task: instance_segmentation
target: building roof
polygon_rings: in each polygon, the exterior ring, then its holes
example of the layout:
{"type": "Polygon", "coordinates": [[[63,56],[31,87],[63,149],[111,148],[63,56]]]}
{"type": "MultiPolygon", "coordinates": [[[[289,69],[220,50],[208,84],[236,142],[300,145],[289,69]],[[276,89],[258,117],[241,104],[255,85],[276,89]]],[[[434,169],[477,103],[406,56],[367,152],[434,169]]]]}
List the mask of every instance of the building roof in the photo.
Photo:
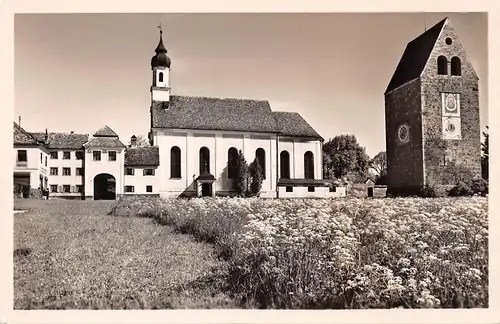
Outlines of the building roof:
{"type": "Polygon", "coordinates": [[[82,149],[84,143],[88,141],[89,135],[87,134],[66,133],[58,132],[52,132],[48,133],[48,137],[46,143],[45,140],[46,132],[36,132],[31,134],[40,141],[44,141],[49,149],[82,149]]]}
{"type": "Polygon", "coordinates": [[[298,179],[300,178],[294,179],[290,179],[280,178],[278,182],[278,186],[288,186],[301,187],[308,186],[323,187],[327,187],[333,184],[334,182],[335,181],[324,179],[298,179]]]}
{"type": "Polygon", "coordinates": [[[95,137],[118,137],[118,136],[108,125],[105,126],[97,131],[92,135],[95,137]]]}
{"type": "Polygon", "coordinates": [[[20,125],[15,122],[14,121],[13,128],[13,143],[16,145],[38,145],[39,143],[37,139],[31,134],[25,131],[20,125]]]}
{"type": "Polygon", "coordinates": [[[245,131],[252,132],[275,132],[276,128],[276,124],[268,101],[228,98],[193,97],[191,96],[171,96],[168,109],[164,109],[158,105],[153,105],[152,110],[152,128],[166,128],[189,129],[212,130],[245,131]]]}
{"type": "Polygon", "coordinates": [[[156,146],[152,146],[150,147],[135,147],[131,148],[131,147],[126,148],[125,153],[125,166],[159,166],[159,148],[156,146]]]}
{"type": "Polygon", "coordinates": [[[171,96],[168,109],[161,107],[161,103],[153,104],[152,111],[152,128],[159,128],[214,130],[273,133],[281,132],[290,136],[321,137],[298,113],[272,112],[268,101],[230,98],[219,98],[184,96],[171,96]]]}
{"type": "Polygon", "coordinates": [[[207,171],[207,169],[203,169],[205,170],[194,180],[198,181],[199,180],[214,181],[216,180],[214,176],[207,171]]]}
{"type": "Polygon", "coordinates": [[[98,137],[92,136],[94,137],[90,137],[88,141],[83,145],[86,148],[118,148],[118,149],[127,147],[116,137],[98,137]]]}
{"type": "Polygon", "coordinates": [[[400,61],[385,92],[385,94],[406,83],[420,76],[424,68],[433,49],[443,27],[448,18],[445,18],[425,32],[407,44],[406,48],[400,61]]]}
{"type": "Polygon", "coordinates": [[[277,129],[282,135],[289,136],[305,137],[322,138],[302,117],[299,113],[293,112],[273,112],[273,115],[276,121],[277,125],[277,129]]]}

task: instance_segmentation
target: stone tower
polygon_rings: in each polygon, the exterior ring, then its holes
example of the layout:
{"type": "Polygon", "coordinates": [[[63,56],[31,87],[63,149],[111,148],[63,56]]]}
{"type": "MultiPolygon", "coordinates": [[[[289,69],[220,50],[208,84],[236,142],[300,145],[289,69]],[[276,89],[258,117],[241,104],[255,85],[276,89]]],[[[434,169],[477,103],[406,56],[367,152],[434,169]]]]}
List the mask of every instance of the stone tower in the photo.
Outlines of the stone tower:
{"type": "Polygon", "coordinates": [[[467,56],[463,46],[452,26],[450,21],[447,17],[408,44],[385,93],[386,144],[388,171],[388,194],[416,194],[426,185],[442,188],[455,184],[461,179],[481,176],[481,154],[478,85],[478,78],[467,56]]]}

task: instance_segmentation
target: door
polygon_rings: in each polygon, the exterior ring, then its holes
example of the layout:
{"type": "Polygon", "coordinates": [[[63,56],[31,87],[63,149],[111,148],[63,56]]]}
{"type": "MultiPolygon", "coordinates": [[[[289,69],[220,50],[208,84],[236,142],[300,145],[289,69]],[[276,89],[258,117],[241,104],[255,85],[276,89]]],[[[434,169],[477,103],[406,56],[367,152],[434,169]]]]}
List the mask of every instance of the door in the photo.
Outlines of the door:
{"type": "Polygon", "coordinates": [[[368,197],[373,197],[373,187],[368,187],[368,197]]]}
{"type": "Polygon", "coordinates": [[[203,183],[202,186],[202,197],[208,197],[212,196],[212,184],[210,183],[203,183]]]}

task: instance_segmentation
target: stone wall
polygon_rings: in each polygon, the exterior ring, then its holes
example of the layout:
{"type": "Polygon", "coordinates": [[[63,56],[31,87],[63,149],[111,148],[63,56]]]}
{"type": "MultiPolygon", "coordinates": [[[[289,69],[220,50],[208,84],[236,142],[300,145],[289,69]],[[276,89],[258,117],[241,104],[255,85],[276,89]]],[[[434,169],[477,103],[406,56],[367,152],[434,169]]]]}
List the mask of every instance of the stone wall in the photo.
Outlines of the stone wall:
{"type": "Polygon", "coordinates": [[[421,105],[421,88],[420,81],[416,79],[386,94],[385,99],[386,129],[386,141],[388,172],[388,191],[411,187],[420,188],[423,184],[422,146],[421,105]],[[398,139],[398,127],[403,123],[407,123],[410,128],[409,143],[400,143],[398,139]]]}
{"type": "Polygon", "coordinates": [[[452,178],[445,168],[451,163],[460,164],[471,171],[475,177],[481,177],[481,167],[480,158],[481,154],[479,110],[478,79],[460,41],[448,22],[444,27],[429,58],[429,62],[421,75],[422,101],[422,118],[423,128],[425,183],[432,186],[454,184],[452,178]],[[460,93],[461,140],[442,140],[442,92],[460,93]],[[447,56],[448,64],[448,75],[437,75],[437,58],[441,55],[447,56]],[[461,76],[452,76],[450,60],[455,56],[461,59],[461,76]],[[451,38],[452,44],[446,44],[446,38],[451,38]]]}

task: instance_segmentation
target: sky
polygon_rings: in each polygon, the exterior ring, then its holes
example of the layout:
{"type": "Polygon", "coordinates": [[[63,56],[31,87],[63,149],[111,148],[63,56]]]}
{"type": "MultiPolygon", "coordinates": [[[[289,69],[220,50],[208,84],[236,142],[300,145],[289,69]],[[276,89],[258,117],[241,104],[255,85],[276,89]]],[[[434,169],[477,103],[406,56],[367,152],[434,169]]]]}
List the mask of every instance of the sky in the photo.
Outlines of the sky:
{"type": "Polygon", "coordinates": [[[29,131],[92,133],[105,125],[109,125],[126,145],[132,135],[147,135],[149,128],[150,89],[152,77],[150,62],[159,39],[158,24],[162,23],[164,44],[172,61],[170,80],[173,95],[182,95],[270,100],[272,110],[298,112],[326,140],[341,134],[353,134],[371,157],[385,149],[384,92],[404,50],[407,43],[444,18],[449,17],[479,77],[481,124],[483,131],[488,122],[487,13],[386,13],[254,14],[204,14],[17,14],[15,18],[15,117],[21,116],[21,126],[29,131]]]}

